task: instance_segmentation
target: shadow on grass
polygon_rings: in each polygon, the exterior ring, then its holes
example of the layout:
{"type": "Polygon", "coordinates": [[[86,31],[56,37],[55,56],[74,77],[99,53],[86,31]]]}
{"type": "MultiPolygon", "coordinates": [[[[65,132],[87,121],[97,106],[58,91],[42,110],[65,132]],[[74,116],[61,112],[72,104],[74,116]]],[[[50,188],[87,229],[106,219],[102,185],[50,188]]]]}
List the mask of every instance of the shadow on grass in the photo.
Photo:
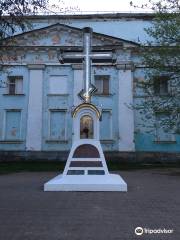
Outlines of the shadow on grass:
{"type": "MultiPolygon", "coordinates": [[[[0,174],[4,174],[18,172],[34,172],[55,171],[60,171],[64,170],[65,162],[56,161],[50,162],[44,161],[40,162],[36,162],[31,161],[27,162],[0,162],[0,174]]],[[[144,163],[133,163],[111,162],[107,161],[108,169],[111,171],[135,170],[144,169],[155,169],[160,168],[158,169],[173,168],[180,168],[180,163],[165,163],[167,164],[161,163],[146,164],[144,163]]]]}

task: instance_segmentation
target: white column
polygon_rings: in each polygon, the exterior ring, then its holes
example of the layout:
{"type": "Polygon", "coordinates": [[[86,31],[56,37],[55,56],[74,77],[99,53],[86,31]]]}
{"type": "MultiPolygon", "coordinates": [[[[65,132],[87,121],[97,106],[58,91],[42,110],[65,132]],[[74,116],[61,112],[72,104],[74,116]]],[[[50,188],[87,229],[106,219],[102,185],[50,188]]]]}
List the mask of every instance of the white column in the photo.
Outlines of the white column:
{"type": "Polygon", "coordinates": [[[135,150],[134,137],[134,111],[125,105],[131,105],[133,102],[133,75],[131,70],[130,69],[126,70],[122,70],[120,69],[118,74],[119,78],[119,151],[133,151],[135,150]]]}
{"type": "Polygon", "coordinates": [[[80,104],[81,102],[82,104],[82,100],[76,95],[83,89],[83,73],[82,66],[76,65],[78,66],[74,65],[71,67],[73,67],[74,73],[74,82],[73,97],[73,105],[76,106],[80,104]]]}
{"type": "Polygon", "coordinates": [[[29,66],[29,96],[28,109],[27,126],[26,145],[26,149],[30,151],[39,151],[41,150],[42,142],[42,101],[43,95],[42,97],[43,91],[43,70],[44,66],[42,65],[38,65],[32,66],[33,65],[29,66]]]}

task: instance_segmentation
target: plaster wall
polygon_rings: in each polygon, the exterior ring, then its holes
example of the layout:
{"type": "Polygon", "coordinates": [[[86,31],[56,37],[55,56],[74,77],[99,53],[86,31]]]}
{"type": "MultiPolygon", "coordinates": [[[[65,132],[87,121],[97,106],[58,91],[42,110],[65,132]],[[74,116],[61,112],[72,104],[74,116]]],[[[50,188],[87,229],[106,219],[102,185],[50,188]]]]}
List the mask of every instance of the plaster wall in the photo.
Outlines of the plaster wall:
{"type": "MultiPolygon", "coordinates": [[[[24,66],[8,66],[4,68],[4,69],[1,73],[0,77],[4,82],[4,84],[2,88],[0,88],[0,150],[25,150],[25,145],[27,125],[27,112],[28,98],[29,78],[28,69],[24,66]],[[8,76],[22,76],[23,78],[22,94],[16,95],[9,95],[8,92],[8,76]],[[14,110],[16,116],[17,110],[20,114],[20,122],[18,123],[14,123],[13,125],[13,119],[9,119],[12,124],[11,123],[12,131],[11,129],[12,139],[10,135],[6,136],[7,122],[7,116],[6,116],[8,111],[9,111],[13,113],[14,110]],[[14,135],[14,131],[18,131],[20,133],[17,133],[17,139],[14,135]],[[16,129],[16,126],[18,126],[18,129],[16,129]]],[[[9,116],[13,118],[13,114],[9,116]]]]}
{"type": "Polygon", "coordinates": [[[119,70],[118,76],[119,80],[119,131],[119,151],[133,151],[135,150],[134,139],[134,113],[132,109],[130,108],[133,103],[133,76],[131,70],[119,70]]]}
{"type": "Polygon", "coordinates": [[[43,105],[42,98],[42,94],[43,88],[42,90],[43,82],[43,69],[30,69],[29,72],[29,97],[28,108],[27,125],[26,146],[26,150],[33,151],[40,151],[42,147],[42,103],[43,105]]]}
{"type": "MultiPolygon", "coordinates": [[[[43,117],[42,121],[43,125],[42,138],[42,149],[46,151],[53,150],[65,151],[70,149],[72,141],[72,127],[71,108],[73,105],[73,69],[69,66],[47,66],[44,73],[43,96],[43,117]],[[66,76],[67,82],[67,93],[63,94],[57,94],[59,93],[54,94],[49,92],[49,80],[51,76],[66,76]],[[61,114],[62,113],[65,119],[64,126],[61,126],[61,134],[59,131],[59,125],[54,125],[54,131],[58,132],[55,138],[52,138],[50,133],[51,123],[51,114],[54,112],[61,114]]],[[[63,81],[61,84],[63,85],[63,81]]]]}
{"type": "Polygon", "coordinates": [[[153,152],[180,152],[180,134],[178,133],[172,133],[172,136],[171,141],[161,141],[157,140],[157,135],[156,128],[154,124],[154,118],[148,118],[147,112],[144,113],[141,109],[138,110],[137,106],[143,105],[145,94],[141,88],[140,89],[136,83],[138,80],[143,81],[145,80],[144,73],[145,75],[144,69],[140,68],[138,68],[134,73],[134,91],[133,95],[134,101],[134,106],[136,106],[134,110],[135,120],[135,132],[134,130],[135,147],[136,151],[153,152]]]}
{"type": "Polygon", "coordinates": [[[46,19],[37,21],[39,20],[38,19],[34,21],[33,27],[39,29],[37,28],[45,27],[52,24],[60,23],[69,25],[75,27],[79,28],[88,27],[92,27],[95,32],[97,32],[120,38],[137,42],[144,42],[150,39],[149,38],[149,37],[144,30],[144,28],[151,26],[151,20],[135,19],[128,20],[124,18],[125,19],[105,19],[107,18],[101,19],[76,19],[64,20],[66,21],[59,19],[54,18],[47,20],[46,19]]]}

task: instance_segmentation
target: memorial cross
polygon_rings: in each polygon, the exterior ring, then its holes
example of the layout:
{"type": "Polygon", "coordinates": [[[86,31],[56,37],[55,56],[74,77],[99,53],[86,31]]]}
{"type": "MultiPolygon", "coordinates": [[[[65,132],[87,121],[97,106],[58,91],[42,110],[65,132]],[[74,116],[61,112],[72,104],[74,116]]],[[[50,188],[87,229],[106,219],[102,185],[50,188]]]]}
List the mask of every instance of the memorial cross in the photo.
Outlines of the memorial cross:
{"type": "Polygon", "coordinates": [[[83,59],[83,63],[84,81],[84,89],[82,89],[78,95],[80,98],[84,100],[84,102],[91,102],[91,97],[93,93],[97,90],[95,86],[91,83],[91,67],[92,59],[97,59],[101,61],[102,60],[108,59],[112,61],[113,61],[113,53],[111,52],[101,52],[103,53],[97,52],[92,52],[91,47],[92,49],[92,29],[86,26],[83,30],[83,52],[73,52],[69,53],[67,52],[61,53],[59,61],[60,61],[60,63],[68,62],[68,60],[78,60],[83,59]]]}

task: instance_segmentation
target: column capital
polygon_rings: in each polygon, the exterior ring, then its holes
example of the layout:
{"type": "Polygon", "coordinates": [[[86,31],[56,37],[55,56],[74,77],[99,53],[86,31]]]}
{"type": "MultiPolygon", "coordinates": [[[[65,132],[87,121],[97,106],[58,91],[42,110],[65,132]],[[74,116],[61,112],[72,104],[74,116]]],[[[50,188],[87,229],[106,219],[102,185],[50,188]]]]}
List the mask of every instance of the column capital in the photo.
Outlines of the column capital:
{"type": "Polygon", "coordinates": [[[41,70],[45,69],[45,64],[29,64],[27,65],[28,69],[33,70],[41,70]]]}
{"type": "Polygon", "coordinates": [[[119,70],[125,70],[123,71],[128,70],[134,71],[134,69],[135,67],[133,62],[128,61],[126,62],[119,62],[116,64],[116,68],[119,70]]]}
{"type": "Polygon", "coordinates": [[[83,64],[72,64],[72,69],[75,70],[82,70],[83,68],[83,64]]]}

